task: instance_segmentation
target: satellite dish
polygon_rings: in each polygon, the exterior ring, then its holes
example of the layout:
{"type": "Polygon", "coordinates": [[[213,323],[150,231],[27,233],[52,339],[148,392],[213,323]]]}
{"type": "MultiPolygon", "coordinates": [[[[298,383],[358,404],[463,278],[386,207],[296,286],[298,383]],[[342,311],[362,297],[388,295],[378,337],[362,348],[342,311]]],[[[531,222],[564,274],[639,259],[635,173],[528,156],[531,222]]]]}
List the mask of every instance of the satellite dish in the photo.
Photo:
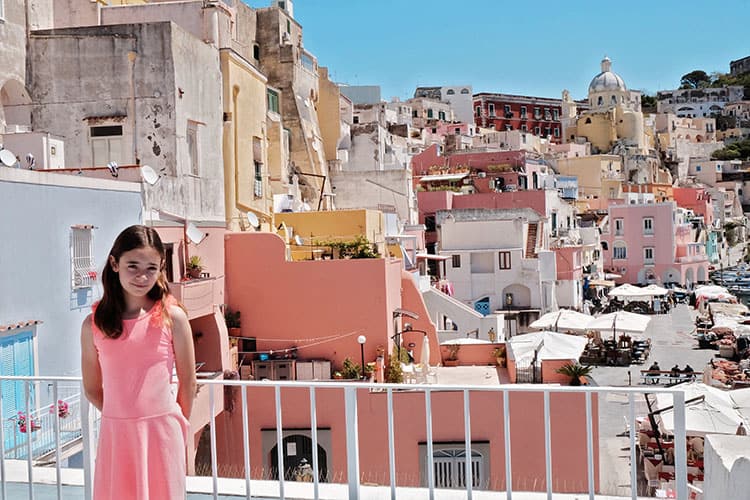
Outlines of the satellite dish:
{"type": "Polygon", "coordinates": [[[255,214],[251,212],[247,212],[246,215],[247,220],[250,225],[255,228],[258,228],[260,224],[258,219],[256,215],[255,214]]]}
{"type": "Polygon", "coordinates": [[[158,181],[160,177],[155,170],[151,167],[147,165],[142,165],[140,169],[143,180],[150,185],[155,185],[158,181]]]}
{"type": "Polygon", "coordinates": [[[0,161],[4,165],[8,167],[13,167],[17,164],[16,156],[10,150],[6,149],[2,149],[0,152],[0,161]]]}
{"type": "Polygon", "coordinates": [[[188,223],[186,231],[187,236],[190,241],[196,245],[203,241],[206,236],[207,235],[196,226],[192,223],[188,223]]]}
{"type": "Polygon", "coordinates": [[[295,235],[294,237],[294,241],[297,246],[301,246],[304,244],[302,239],[299,235],[295,235]]]}

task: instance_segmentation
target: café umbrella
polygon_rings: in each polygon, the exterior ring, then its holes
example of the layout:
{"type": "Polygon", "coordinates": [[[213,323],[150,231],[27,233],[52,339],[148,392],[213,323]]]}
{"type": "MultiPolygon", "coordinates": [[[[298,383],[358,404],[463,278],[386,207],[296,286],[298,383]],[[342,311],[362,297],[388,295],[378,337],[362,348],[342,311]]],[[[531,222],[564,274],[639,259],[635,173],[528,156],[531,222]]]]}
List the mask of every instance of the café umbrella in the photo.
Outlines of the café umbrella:
{"type": "Polygon", "coordinates": [[[560,309],[560,310],[547,313],[528,325],[532,328],[543,330],[559,331],[561,330],[565,331],[569,330],[574,331],[586,331],[590,322],[594,319],[592,316],[567,309],[560,309]]]}
{"type": "Polygon", "coordinates": [[[607,314],[594,318],[588,325],[588,329],[607,332],[611,331],[613,338],[616,338],[616,333],[635,333],[642,334],[647,328],[651,318],[644,315],[623,311],[618,311],[607,314]]]}

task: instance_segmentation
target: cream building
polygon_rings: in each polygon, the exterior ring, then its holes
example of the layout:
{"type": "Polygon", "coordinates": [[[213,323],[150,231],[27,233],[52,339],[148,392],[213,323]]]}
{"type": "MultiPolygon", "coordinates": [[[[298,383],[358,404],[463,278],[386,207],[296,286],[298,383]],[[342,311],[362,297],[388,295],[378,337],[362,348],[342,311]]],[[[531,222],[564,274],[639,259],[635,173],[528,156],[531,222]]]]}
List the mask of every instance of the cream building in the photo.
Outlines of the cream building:
{"type": "Polygon", "coordinates": [[[563,91],[563,134],[567,142],[577,142],[584,141],[591,142],[593,153],[608,153],[620,141],[643,152],[648,149],[648,140],[644,128],[644,121],[641,109],[641,93],[637,91],[629,91],[621,77],[611,70],[611,60],[605,56],[601,63],[601,72],[592,79],[588,89],[589,110],[578,115],[576,106],[568,91],[563,91]]]}
{"type": "Polygon", "coordinates": [[[626,180],[623,171],[622,160],[619,155],[605,154],[562,158],[557,159],[557,169],[560,174],[578,177],[579,198],[590,199],[615,199],[620,198],[622,191],[622,183],[626,180]]]}

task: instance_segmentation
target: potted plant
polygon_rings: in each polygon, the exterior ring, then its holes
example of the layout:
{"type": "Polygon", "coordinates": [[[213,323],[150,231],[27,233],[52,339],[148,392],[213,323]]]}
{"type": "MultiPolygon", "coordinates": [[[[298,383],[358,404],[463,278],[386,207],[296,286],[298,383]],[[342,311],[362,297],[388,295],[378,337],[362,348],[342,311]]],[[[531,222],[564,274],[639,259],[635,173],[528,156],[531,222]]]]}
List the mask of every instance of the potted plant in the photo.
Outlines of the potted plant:
{"type": "Polygon", "coordinates": [[[386,383],[400,384],[403,383],[403,373],[400,361],[398,355],[398,350],[394,347],[393,353],[388,358],[385,368],[384,379],[386,383]]]}
{"type": "Polygon", "coordinates": [[[238,343],[238,339],[241,335],[241,315],[240,311],[234,311],[227,306],[224,314],[225,318],[225,322],[227,327],[230,338],[230,346],[235,347],[238,343]]]}
{"type": "Polygon", "coordinates": [[[458,353],[460,349],[461,345],[459,344],[451,344],[447,346],[448,352],[448,356],[445,361],[445,366],[458,366],[459,363],[458,358],[458,353]]]}
{"type": "Polygon", "coordinates": [[[506,366],[507,359],[506,358],[506,347],[503,345],[493,349],[492,354],[495,361],[499,366],[504,367],[506,366]]]}
{"type": "Polygon", "coordinates": [[[203,268],[201,257],[197,255],[194,255],[190,257],[187,268],[188,274],[192,278],[200,278],[201,273],[203,268]]]}
{"type": "Polygon", "coordinates": [[[571,377],[570,384],[572,386],[579,386],[583,384],[581,379],[589,375],[593,369],[591,366],[585,366],[581,365],[577,362],[572,362],[564,365],[555,371],[555,372],[571,377]]]}
{"type": "Polygon", "coordinates": [[[360,379],[362,374],[360,365],[356,363],[347,357],[343,363],[341,372],[342,378],[347,379],[360,379]]]}

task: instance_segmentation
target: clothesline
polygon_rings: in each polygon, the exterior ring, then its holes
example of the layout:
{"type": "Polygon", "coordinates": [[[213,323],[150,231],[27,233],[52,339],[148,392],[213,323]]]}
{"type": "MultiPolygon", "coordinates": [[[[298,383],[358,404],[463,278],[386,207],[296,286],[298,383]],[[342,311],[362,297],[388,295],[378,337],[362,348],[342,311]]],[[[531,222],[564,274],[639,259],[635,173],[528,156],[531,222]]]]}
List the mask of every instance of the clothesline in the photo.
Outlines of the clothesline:
{"type": "MultiPolygon", "coordinates": [[[[245,354],[272,354],[276,352],[280,352],[287,353],[293,351],[297,351],[330,342],[336,340],[353,336],[360,334],[364,329],[361,328],[348,333],[310,339],[255,339],[256,341],[271,342],[301,343],[315,341],[305,345],[274,350],[254,351],[239,351],[245,354]]],[[[248,337],[233,337],[231,338],[246,339],[248,337]]]]}

